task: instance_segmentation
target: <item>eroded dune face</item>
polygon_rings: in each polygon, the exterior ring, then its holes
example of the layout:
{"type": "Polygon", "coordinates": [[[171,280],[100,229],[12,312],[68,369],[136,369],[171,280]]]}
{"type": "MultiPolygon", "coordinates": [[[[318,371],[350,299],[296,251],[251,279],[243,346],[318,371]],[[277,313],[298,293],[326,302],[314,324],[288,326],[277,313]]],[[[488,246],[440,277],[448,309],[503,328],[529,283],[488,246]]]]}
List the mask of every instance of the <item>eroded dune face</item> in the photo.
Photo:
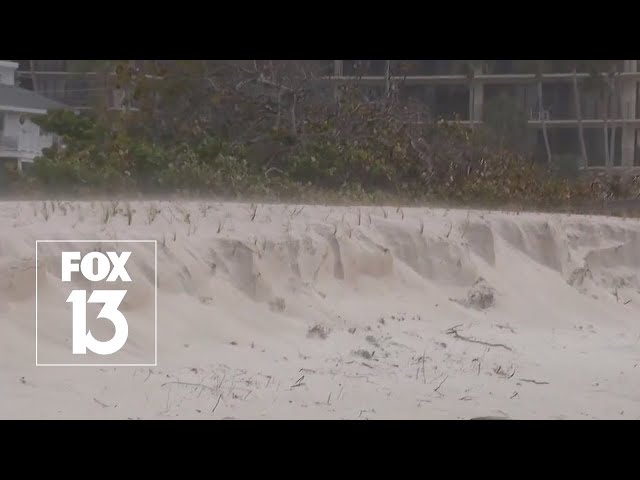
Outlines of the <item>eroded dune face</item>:
{"type": "MultiPolygon", "coordinates": [[[[462,418],[497,415],[515,418],[608,418],[640,414],[632,380],[640,323],[640,221],[599,217],[364,207],[360,208],[206,203],[25,202],[0,204],[0,391],[0,417],[161,418],[462,418]],[[79,246],[74,240],[155,240],[157,244],[158,324],[158,366],[150,368],[36,368],[34,359],[35,241],[58,239],[69,251],[79,246]],[[210,404],[220,398],[214,413],[210,404]]],[[[128,265],[135,279],[120,310],[135,317],[153,306],[156,258],[134,243],[135,261],[128,265]]],[[[41,299],[54,299],[58,291],[60,245],[41,244],[38,253],[38,293],[41,299]]],[[[58,331],[41,340],[40,348],[63,351],[72,332],[67,307],[52,301],[39,310],[57,321],[58,331]]]]}

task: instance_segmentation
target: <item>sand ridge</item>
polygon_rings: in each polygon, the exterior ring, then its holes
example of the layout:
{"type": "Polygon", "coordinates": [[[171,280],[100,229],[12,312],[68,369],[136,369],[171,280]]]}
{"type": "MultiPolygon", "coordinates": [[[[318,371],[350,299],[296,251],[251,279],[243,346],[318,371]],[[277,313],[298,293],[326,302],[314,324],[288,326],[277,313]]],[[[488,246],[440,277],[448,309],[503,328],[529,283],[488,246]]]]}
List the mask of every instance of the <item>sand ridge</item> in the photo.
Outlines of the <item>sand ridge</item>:
{"type": "MultiPolygon", "coordinates": [[[[637,374],[640,301],[640,224],[639,220],[588,216],[386,207],[335,207],[204,202],[56,202],[1,202],[0,288],[0,418],[468,418],[486,416],[517,418],[639,418],[638,395],[633,388],[637,374]],[[35,368],[33,351],[35,241],[41,239],[150,239],[158,241],[158,321],[159,365],[151,368],[35,368]]],[[[153,280],[152,258],[131,265],[139,279],[122,311],[132,312],[150,303],[153,280]]],[[[38,259],[49,274],[40,277],[39,293],[54,295],[58,263],[45,247],[38,259]]],[[[52,307],[47,313],[60,319],[59,339],[50,338],[51,348],[67,348],[62,340],[69,330],[68,311],[52,307]]]]}

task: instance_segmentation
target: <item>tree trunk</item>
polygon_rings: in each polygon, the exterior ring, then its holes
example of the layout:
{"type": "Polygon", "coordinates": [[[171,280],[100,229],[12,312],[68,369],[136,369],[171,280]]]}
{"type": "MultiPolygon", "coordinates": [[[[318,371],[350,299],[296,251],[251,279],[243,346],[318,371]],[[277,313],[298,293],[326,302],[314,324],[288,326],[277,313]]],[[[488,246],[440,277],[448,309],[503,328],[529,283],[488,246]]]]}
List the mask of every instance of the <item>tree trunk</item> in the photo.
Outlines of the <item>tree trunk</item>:
{"type": "Polygon", "coordinates": [[[280,128],[281,110],[282,93],[282,89],[278,89],[277,102],[277,111],[275,127],[277,131],[280,128]]]}
{"type": "Polygon", "coordinates": [[[475,103],[476,83],[475,76],[476,74],[475,65],[472,63],[466,65],[468,70],[469,86],[469,118],[470,122],[471,130],[473,130],[475,126],[475,103]]]}
{"type": "Polygon", "coordinates": [[[543,134],[548,164],[551,165],[552,161],[552,155],[546,126],[545,111],[544,113],[543,100],[542,77],[538,76],[537,85],[538,101],[543,134]]]}
{"type": "Polygon", "coordinates": [[[391,62],[390,60],[386,60],[386,69],[385,73],[386,81],[386,94],[387,98],[390,98],[391,94],[391,62]]]}
{"type": "MultiPolygon", "coordinates": [[[[616,98],[617,102],[618,118],[622,120],[626,119],[626,115],[623,111],[623,101],[622,97],[623,93],[623,89],[621,83],[621,79],[619,74],[617,74],[616,79],[616,98]]],[[[620,135],[623,135],[624,124],[620,124],[620,135]]],[[[615,145],[614,143],[612,158],[614,158],[613,153],[615,153],[615,145]]]]}
{"type": "Polygon", "coordinates": [[[574,99],[576,111],[576,115],[578,124],[578,132],[581,151],[582,161],[582,167],[585,168],[588,166],[588,159],[585,141],[584,136],[584,130],[582,120],[581,103],[580,96],[577,79],[577,71],[574,67],[573,75],[573,85],[574,99]]]}
{"type": "Polygon", "coordinates": [[[608,168],[612,167],[609,154],[609,144],[608,137],[609,139],[608,130],[609,101],[609,83],[607,79],[606,85],[602,88],[604,88],[603,111],[603,121],[604,149],[605,167],[608,168]]]}
{"type": "MultiPolygon", "coordinates": [[[[617,130],[616,124],[612,122],[611,127],[611,135],[609,141],[609,154],[610,162],[612,166],[615,164],[615,145],[617,130]]],[[[618,103],[616,100],[618,92],[617,85],[617,76],[612,79],[611,84],[611,98],[616,106],[611,109],[612,114],[618,114],[614,118],[619,118],[619,113],[616,112],[618,103]]]]}
{"type": "Polygon", "coordinates": [[[293,92],[291,111],[291,124],[292,134],[295,138],[297,135],[297,122],[296,118],[297,98],[297,94],[293,92]]]}
{"type": "Polygon", "coordinates": [[[475,114],[474,109],[474,98],[475,94],[474,83],[472,79],[469,85],[469,117],[471,130],[475,129],[474,128],[474,118],[475,114]]]}

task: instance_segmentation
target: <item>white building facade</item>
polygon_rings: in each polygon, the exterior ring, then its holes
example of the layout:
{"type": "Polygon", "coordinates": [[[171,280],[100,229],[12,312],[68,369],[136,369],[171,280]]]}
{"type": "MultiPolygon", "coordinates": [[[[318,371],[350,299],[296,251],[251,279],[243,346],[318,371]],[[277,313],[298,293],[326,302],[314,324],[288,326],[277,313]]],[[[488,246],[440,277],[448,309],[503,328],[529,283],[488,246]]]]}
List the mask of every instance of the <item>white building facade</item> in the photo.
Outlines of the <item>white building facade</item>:
{"type": "Polygon", "coordinates": [[[0,162],[13,161],[17,163],[17,167],[20,171],[24,162],[33,162],[35,158],[42,154],[43,149],[51,146],[53,142],[53,136],[41,131],[40,127],[31,121],[34,116],[43,115],[52,110],[65,108],[62,104],[49,99],[28,90],[17,87],[15,83],[15,73],[18,67],[17,63],[5,61],[0,61],[0,162]]]}

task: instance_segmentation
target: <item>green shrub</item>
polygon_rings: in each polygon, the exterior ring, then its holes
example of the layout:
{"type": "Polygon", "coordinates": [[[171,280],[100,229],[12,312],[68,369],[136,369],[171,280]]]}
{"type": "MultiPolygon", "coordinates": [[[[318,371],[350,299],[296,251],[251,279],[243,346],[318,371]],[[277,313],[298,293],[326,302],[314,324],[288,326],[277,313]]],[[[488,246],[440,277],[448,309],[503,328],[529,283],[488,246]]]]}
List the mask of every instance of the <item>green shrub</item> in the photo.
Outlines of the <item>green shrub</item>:
{"type": "Polygon", "coordinates": [[[324,195],[351,201],[375,202],[396,198],[406,201],[434,200],[452,203],[498,204],[513,203],[534,206],[565,204],[576,199],[589,198],[594,194],[579,182],[571,182],[526,159],[479,128],[472,131],[462,125],[443,122],[417,124],[409,120],[410,112],[380,104],[353,106],[345,102],[338,111],[309,110],[295,135],[283,129],[273,129],[269,132],[243,132],[236,139],[211,128],[177,142],[165,131],[152,135],[136,124],[138,117],[94,117],[57,112],[39,119],[39,125],[62,137],[64,146],[45,150],[29,174],[34,184],[48,190],[66,190],[79,188],[114,191],[153,191],[206,193],[228,197],[251,196],[279,199],[314,198],[324,195]]]}

